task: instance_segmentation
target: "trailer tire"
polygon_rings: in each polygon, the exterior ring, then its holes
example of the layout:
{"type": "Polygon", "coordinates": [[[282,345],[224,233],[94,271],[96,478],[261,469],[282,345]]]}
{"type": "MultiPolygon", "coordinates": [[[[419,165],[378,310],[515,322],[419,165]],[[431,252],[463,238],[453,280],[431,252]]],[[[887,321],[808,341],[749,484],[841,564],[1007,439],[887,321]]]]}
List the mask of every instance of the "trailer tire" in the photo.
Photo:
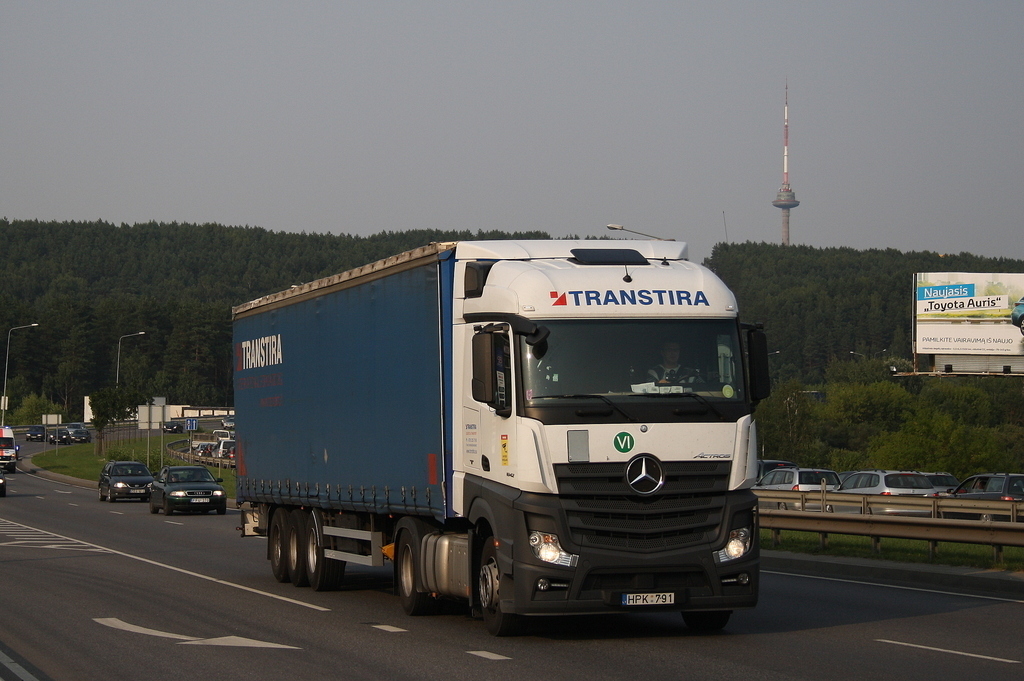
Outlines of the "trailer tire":
{"type": "Polygon", "coordinates": [[[519,635],[522,625],[522,617],[512,613],[506,613],[502,611],[500,597],[501,579],[501,571],[497,559],[497,551],[492,537],[485,537],[481,555],[477,583],[477,596],[479,600],[485,624],[490,634],[499,637],[519,635]]]}
{"type": "Polygon", "coordinates": [[[288,521],[288,514],[285,508],[277,508],[273,513],[268,532],[268,554],[271,564],[272,573],[277,581],[283,583],[290,581],[285,558],[286,548],[285,544],[287,535],[288,521]]]}
{"type": "Polygon", "coordinates": [[[307,520],[306,527],[306,568],[307,580],[314,591],[326,591],[337,590],[343,582],[347,562],[325,558],[324,553],[325,545],[323,531],[323,515],[321,509],[313,509],[307,520]]]}
{"type": "Polygon", "coordinates": [[[410,529],[403,529],[400,533],[396,546],[395,579],[403,609],[410,616],[424,616],[436,614],[438,607],[438,601],[430,594],[418,590],[420,554],[420,537],[410,529]]]}
{"type": "Polygon", "coordinates": [[[288,512],[285,548],[285,560],[289,577],[293,585],[297,587],[305,587],[310,585],[306,572],[306,529],[308,513],[301,509],[294,509],[288,512]]]}
{"type": "Polygon", "coordinates": [[[682,617],[687,627],[696,631],[708,632],[720,630],[725,627],[729,620],[732,613],[729,609],[724,611],[703,611],[683,612],[682,617]]]}

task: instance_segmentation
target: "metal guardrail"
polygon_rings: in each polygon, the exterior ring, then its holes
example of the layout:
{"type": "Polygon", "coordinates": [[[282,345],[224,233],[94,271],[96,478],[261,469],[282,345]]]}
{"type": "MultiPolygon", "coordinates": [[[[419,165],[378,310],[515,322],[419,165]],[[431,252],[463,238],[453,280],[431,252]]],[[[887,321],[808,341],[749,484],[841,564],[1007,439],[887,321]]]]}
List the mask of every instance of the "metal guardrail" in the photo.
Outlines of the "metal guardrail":
{"type": "Polygon", "coordinates": [[[781,530],[817,532],[822,546],[827,546],[828,534],[844,534],[870,537],[874,552],[881,552],[880,540],[886,537],[928,541],[929,557],[934,557],[939,542],[966,543],[992,546],[995,561],[1001,562],[1003,546],[1024,547],[1024,521],[1024,502],[965,500],[948,497],[922,497],[851,494],[819,491],[809,492],[754,490],[759,499],[760,527],[772,531],[773,546],[781,544],[781,530]],[[979,519],[950,518],[949,515],[977,515],[979,519]]]}

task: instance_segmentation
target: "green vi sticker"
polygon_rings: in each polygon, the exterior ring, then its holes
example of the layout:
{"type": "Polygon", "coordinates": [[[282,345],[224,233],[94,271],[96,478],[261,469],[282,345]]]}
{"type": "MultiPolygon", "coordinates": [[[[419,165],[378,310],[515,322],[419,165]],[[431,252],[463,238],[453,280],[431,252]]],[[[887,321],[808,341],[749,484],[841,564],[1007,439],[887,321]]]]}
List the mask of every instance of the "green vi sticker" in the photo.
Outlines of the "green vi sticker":
{"type": "Polygon", "coordinates": [[[632,435],[627,432],[621,432],[615,436],[614,441],[615,448],[622,453],[627,453],[632,450],[635,445],[635,441],[632,435]]]}

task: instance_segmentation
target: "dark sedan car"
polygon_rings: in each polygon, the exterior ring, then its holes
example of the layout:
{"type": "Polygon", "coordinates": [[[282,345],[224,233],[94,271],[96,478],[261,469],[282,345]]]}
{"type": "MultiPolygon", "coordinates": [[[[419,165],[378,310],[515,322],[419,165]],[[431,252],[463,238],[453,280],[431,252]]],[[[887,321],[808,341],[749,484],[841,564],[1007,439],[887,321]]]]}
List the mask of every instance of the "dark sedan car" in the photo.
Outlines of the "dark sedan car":
{"type": "Polygon", "coordinates": [[[73,428],[69,427],[68,430],[70,440],[74,443],[88,443],[92,441],[90,432],[86,429],[77,427],[73,428]]]}
{"type": "Polygon", "coordinates": [[[61,428],[49,431],[48,436],[48,442],[51,444],[72,444],[70,433],[66,428],[61,428]]]}
{"type": "Polygon", "coordinates": [[[150,497],[150,486],[154,478],[144,464],[133,461],[111,461],[106,464],[101,472],[98,483],[98,496],[100,501],[108,500],[112,503],[119,499],[136,499],[148,501],[150,497]]]}
{"type": "MultiPolygon", "coordinates": [[[[972,476],[963,481],[950,495],[951,498],[969,500],[1000,501],[1024,501],[1024,474],[988,473],[972,476]]],[[[1010,521],[1009,507],[1005,515],[979,512],[972,512],[967,510],[954,512],[948,511],[943,512],[943,517],[964,519],[1010,521]]]]}
{"type": "Polygon", "coordinates": [[[184,433],[184,424],[180,422],[170,421],[164,423],[163,428],[163,432],[170,433],[184,433]]]}
{"type": "Polygon", "coordinates": [[[157,513],[161,508],[167,516],[176,511],[202,513],[216,510],[218,514],[226,514],[227,495],[220,483],[223,479],[214,477],[205,466],[164,466],[152,483],[149,505],[151,513],[157,513]]]}
{"type": "Polygon", "coordinates": [[[42,442],[46,436],[46,431],[44,426],[40,425],[34,425],[29,427],[28,425],[25,436],[26,441],[33,441],[42,442]]]}

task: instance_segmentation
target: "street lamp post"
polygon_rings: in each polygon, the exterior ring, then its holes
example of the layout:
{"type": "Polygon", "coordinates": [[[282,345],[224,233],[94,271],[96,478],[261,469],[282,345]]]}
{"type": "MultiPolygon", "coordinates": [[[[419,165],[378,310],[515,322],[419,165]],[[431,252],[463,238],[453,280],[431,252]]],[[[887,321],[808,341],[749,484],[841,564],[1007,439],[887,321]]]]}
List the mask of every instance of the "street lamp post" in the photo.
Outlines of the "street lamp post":
{"type": "Polygon", "coordinates": [[[2,401],[2,417],[0,417],[0,426],[6,425],[5,419],[6,419],[7,404],[8,400],[7,395],[7,383],[10,347],[11,333],[15,330],[26,328],[37,327],[38,323],[26,325],[11,328],[8,333],[5,366],[4,381],[2,401]]]}
{"type": "Polygon", "coordinates": [[[121,343],[124,338],[136,336],[145,335],[146,331],[141,331],[135,333],[127,334],[120,337],[118,343],[117,362],[116,367],[115,386],[119,384],[119,369],[120,361],[121,343]]]}

